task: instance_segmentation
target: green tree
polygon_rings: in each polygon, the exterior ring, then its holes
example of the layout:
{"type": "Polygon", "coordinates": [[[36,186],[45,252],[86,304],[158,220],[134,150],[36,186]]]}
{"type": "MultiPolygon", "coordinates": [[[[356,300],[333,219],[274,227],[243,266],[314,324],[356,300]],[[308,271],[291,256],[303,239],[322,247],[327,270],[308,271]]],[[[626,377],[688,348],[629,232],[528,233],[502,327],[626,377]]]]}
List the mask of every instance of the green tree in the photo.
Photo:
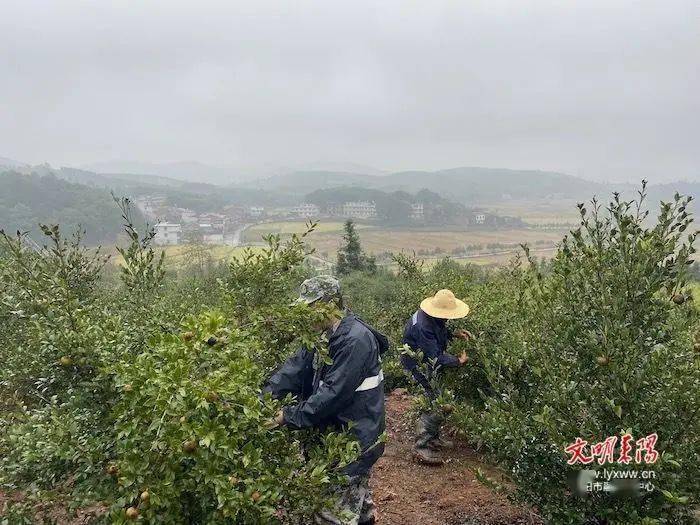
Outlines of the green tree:
{"type": "Polygon", "coordinates": [[[348,219],[345,224],[344,228],[345,232],[343,236],[345,244],[338,252],[336,269],[338,274],[343,275],[349,274],[353,271],[365,271],[371,273],[376,272],[376,262],[374,257],[366,255],[362,250],[358,233],[352,220],[348,219]]]}

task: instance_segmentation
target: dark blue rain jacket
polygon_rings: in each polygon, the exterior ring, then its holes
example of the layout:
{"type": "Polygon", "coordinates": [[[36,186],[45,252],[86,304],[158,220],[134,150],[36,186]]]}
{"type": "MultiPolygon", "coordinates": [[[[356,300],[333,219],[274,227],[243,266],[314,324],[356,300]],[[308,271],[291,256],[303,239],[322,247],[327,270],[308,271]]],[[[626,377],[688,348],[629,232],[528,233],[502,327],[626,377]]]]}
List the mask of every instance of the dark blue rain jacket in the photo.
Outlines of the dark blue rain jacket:
{"type": "Polygon", "coordinates": [[[302,348],[285,362],[271,377],[264,389],[279,400],[289,394],[294,395],[299,403],[283,408],[285,424],[291,429],[316,428],[347,428],[352,421],[351,431],[358,439],[362,452],[360,458],[346,468],[345,473],[350,476],[368,474],[372,466],[383,453],[385,444],[377,442],[385,429],[384,387],[380,356],[389,348],[389,340],[350,312],[345,316],[329,339],[329,356],[333,361],[331,365],[319,364],[314,371],[314,352],[302,348]]]}
{"type": "Polygon", "coordinates": [[[429,394],[433,392],[428,379],[442,367],[459,367],[459,358],[446,352],[447,346],[453,336],[446,324],[446,320],[432,317],[419,308],[411,317],[406,324],[402,342],[409,345],[413,351],[423,351],[423,362],[428,366],[428,373],[427,377],[417,369],[418,363],[411,357],[405,354],[400,357],[405,369],[411,372],[417,382],[423,386],[429,394]],[[431,360],[435,360],[435,370],[431,364],[431,360]]]}

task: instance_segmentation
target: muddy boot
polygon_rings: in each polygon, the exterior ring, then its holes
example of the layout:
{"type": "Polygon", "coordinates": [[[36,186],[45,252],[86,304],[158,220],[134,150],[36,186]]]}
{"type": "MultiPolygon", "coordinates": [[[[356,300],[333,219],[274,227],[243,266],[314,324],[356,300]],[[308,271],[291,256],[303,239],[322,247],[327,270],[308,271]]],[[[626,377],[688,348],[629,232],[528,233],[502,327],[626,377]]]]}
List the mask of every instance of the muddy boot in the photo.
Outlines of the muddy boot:
{"type": "Polygon", "coordinates": [[[443,461],[438,454],[434,451],[426,447],[423,448],[415,447],[412,450],[412,456],[414,460],[419,463],[430,465],[438,466],[443,464],[443,461]]]}
{"type": "Polygon", "coordinates": [[[432,440],[428,443],[428,447],[433,450],[438,451],[444,449],[454,448],[454,442],[450,440],[445,439],[441,437],[437,438],[432,440]]]}
{"type": "Polygon", "coordinates": [[[419,449],[428,447],[430,442],[439,438],[440,432],[440,427],[444,420],[440,414],[436,413],[425,412],[420,414],[420,416],[417,423],[415,443],[415,447],[419,449]]]}

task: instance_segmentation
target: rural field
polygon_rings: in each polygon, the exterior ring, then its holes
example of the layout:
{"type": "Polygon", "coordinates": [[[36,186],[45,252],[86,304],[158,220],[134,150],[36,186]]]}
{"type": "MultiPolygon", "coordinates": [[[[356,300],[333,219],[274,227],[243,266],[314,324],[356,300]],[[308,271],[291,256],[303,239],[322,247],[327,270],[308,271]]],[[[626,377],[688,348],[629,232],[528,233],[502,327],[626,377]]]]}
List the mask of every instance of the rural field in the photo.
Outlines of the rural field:
{"type": "MultiPolygon", "coordinates": [[[[208,244],[167,246],[154,248],[154,252],[159,258],[162,253],[166,256],[164,262],[165,266],[168,270],[179,271],[184,270],[198,264],[204,264],[226,262],[240,258],[247,249],[257,254],[261,252],[263,247],[259,245],[245,246],[211,245],[208,244]]],[[[114,248],[106,252],[111,255],[111,263],[116,266],[121,266],[124,262],[124,258],[114,248]]]]}
{"type": "MultiPolygon", "coordinates": [[[[448,228],[442,230],[428,229],[383,228],[367,224],[357,224],[356,228],[361,234],[363,247],[368,254],[377,255],[389,253],[416,253],[418,257],[429,262],[448,254],[459,261],[472,262],[476,264],[501,264],[507,261],[520,251],[518,244],[523,243],[530,244],[538,257],[548,257],[554,252],[556,244],[568,230],[564,229],[548,230],[528,229],[480,230],[460,230],[448,228]],[[470,245],[482,245],[482,250],[465,257],[452,251],[470,245]],[[511,245],[490,248],[492,244],[511,245]]],[[[315,248],[318,256],[331,262],[335,260],[338,249],[343,244],[343,222],[326,222],[320,221],[316,231],[309,239],[309,245],[315,248]]],[[[302,233],[305,229],[305,223],[293,221],[257,225],[248,229],[245,238],[247,242],[260,242],[265,233],[278,233],[287,237],[294,233],[302,233]]]]}
{"type": "Polygon", "coordinates": [[[562,199],[558,199],[531,201],[518,201],[518,200],[484,203],[484,207],[497,214],[507,216],[513,216],[521,218],[527,224],[533,226],[540,226],[547,225],[555,227],[559,225],[563,227],[573,227],[578,225],[580,217],[577,212],[576,207],[577,201],[572,199],[562,199]]]}
{"type": "MultiPolygon", "coordinates": [[[[288,236],[295,233],[300,234],[306,230],[306,221],[280,221],[278,222],[267,222],[254,225],[246,229],[244,237],[244,241],[256,243],[262,241],[262,236],[270,233],[288,236]]],[[[315,231],[318,233],[337,233],[342,232],[344,223],[341,221],[320,221],[317,226],[315,231]]],[[[371,226],[364,224],[356,224],[358,230],[370,228],[371,226]]]]}

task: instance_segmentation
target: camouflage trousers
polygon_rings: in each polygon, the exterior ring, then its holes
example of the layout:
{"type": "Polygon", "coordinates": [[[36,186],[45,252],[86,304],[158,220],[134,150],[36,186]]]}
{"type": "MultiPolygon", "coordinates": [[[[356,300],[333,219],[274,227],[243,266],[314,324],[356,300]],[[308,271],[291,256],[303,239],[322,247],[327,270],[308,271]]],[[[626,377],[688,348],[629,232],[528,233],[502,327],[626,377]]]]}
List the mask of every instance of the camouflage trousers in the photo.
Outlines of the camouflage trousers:
{"type": "Polygon", "coordinates": [[[372,523],[375,515],[375,506],[371,496],[369,485],[369,475],[365,476],[354,476],[350,477],[348,483],[336,489],[337,503],[336,509],[322,511],[315,516],[315,523],[319,525],[362,525],[372,523]]]}
{"type": "Polygon", "coordinates": [[[426,448],[432,442],[439,439],[441,427],[445,420],[442,414],[435,412],[422,412],[418,420],[415,443],[416,448],[426,448]]]}

